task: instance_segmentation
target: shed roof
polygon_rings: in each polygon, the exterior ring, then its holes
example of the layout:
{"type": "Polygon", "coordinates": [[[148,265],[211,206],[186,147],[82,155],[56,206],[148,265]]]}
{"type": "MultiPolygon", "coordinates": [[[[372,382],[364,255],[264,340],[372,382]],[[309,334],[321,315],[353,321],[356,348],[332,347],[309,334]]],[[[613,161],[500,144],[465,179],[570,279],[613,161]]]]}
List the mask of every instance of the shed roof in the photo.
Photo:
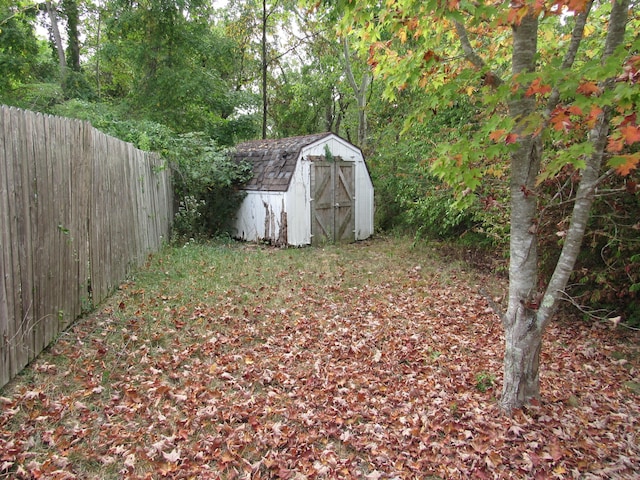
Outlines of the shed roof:
{"type": "Polygon", "coordinates": [[[253,164],[253,178],[247,182],[244,188],[250,190],[277,191],[286,191],[288,187],[296,166],[296,162],[303,148],[313,143],[333,134],[329,132],[278,139],[256,140],[245,142],[237,145],[233,157],[235,161],[248,161],[253,164]]]}

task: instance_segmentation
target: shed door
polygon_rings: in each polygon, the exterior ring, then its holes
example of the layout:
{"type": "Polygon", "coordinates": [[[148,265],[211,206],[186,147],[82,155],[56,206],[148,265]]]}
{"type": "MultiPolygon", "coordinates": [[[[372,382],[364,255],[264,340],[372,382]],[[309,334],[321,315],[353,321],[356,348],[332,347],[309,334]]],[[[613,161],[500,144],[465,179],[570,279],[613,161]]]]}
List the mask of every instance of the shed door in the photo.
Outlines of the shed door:
{"type": "Polygon", "coordinates": [[[311,210],[312,218],[312,245],[318,245],[324,242],[353,242],[355,238],[354,189],[354,163],[337,160],[333,161],[316,161],[312,163],[311,174],[311,185],[313,197],[311,210]]]}

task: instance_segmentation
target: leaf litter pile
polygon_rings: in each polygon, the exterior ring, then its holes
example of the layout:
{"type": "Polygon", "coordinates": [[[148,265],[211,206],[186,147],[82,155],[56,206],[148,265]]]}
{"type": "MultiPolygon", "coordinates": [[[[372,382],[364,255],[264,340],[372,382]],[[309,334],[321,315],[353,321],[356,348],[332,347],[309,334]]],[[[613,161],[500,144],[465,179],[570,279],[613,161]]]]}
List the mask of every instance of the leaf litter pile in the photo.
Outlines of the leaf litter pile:
{"type": "Polygon", "coordinates": [[[467,270],[460,262],[440,259],[434,246],[413,246],[404,239],[382,239],[348,246],[281,250],[249,245],[188,245],[158,253],[93,314],[81,319],[0,394],[0,477],[53,479],[98,478],[294,479],[317,478],[411,479],[424,478],[634,478],[640,468],[638,338],[605,325],[574,320],[555,321],[546,332],[541,361],[542,401],[538,404],[518,411],[510,418],[500,414],[496,399],[500,392],[503,345],[501,324],[479,291],[481,286],[497,295],[506,287],[500,278],[467,270]]]}

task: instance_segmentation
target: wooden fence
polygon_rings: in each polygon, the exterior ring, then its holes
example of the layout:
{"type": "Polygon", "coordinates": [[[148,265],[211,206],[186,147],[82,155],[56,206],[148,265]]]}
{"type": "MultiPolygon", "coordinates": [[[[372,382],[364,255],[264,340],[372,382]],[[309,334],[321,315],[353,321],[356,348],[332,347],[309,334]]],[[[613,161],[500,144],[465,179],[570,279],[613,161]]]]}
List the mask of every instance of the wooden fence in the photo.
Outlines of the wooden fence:
{"type": "Polygon", "coordinates": [[[101,133],[86,122],[43,115],[12,108],[0,106],[0,388],[8,382],[85,310],[101,302],[124,280],[130,269],[144,262],[148,254],[159,249],[169,234],[173,213],[171,174],[157,155],[135,149],[132,145],[101,133]]]}

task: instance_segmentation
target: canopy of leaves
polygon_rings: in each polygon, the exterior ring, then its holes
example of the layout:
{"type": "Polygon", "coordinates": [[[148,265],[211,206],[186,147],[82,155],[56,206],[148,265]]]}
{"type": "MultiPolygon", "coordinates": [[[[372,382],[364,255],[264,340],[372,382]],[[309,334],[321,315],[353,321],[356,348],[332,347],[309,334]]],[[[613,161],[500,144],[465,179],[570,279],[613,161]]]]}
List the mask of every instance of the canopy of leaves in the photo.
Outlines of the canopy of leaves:
{"type": "MultiPolygon", "coordinates": [[[[434,113],[466,97],[480,111],[473,132],[460,123],[458,136],[439,143],[430,154],[432,172],[452,187],[457,195],[456,206],[466,209],[481,205],[485,221],[494,224],[489,230],[507,239],[505,225],[507,193],[494,188],[509,175],[509,159],[521,136],[535,135],[543,139],[544,155],[536,195],[539,202],[539,222],[551,228],[536,230],[547,247],[546,269],[557,259],[558,240],[566,230],[567,209],[575,197],[574,183],[564,184],[567,172],[583,168],[586,160],[594,152],[590,134],[596,118],[611,105],[615,106],[605,161],[610,170],[622,177],[598,204],[599,218],[604,214],[609,222],[594,220],[591,233],[606,242],[588,242],[585,257],[603,257],[604,264],[621,266],[619,271],[592,264],[595,271],[588,273],[601,279],[596,298],[611,297],[615,290],[607,287],[627,282],[616,306],[623,309],[634,302],[636,279],[620,273],[633,268],[634,242],[622,241],[630,250],[627,256],[611,249],[621,238],[620,231],[633,232],[637,212],[636,167],[639,157],[637,112],[640,98],[638,79],[638,9],[632,9],[626,36],[616,51],[608,52],[603,63],[603,48],[611,6],[607,3],[566,2],[491,4],[402,0],[390,2],[341,2],[346,14],[341,26],[342,34],[353,38],[385,86],[384,97],[398,105],[408,96],[425,98],[420,107],[405,113],[408,118],[406,132],[411,132],[415,122],[433,122],[434,113]],[[510,43],[512,24],[517,25],[531,7],[539,14],[538,57],[535,71],[511,75],[510,43]],[[570,63],[564,56],[576,34],[574,28],[584,10],[591,8],[589,20],[582,34],[582,46],[570,63]],[[508,115],[511,106],[504,101],[522,90],[522,99],[534,105],[531,115],[516,119],[508,115]],[[618,215],[612,205],[627,205],[634,213],[622,223],[610,221],[618,215]],[[602,280],[609,274],[616,277],[618,281],[602,280]],[[555,217],[552,212],[564,211],[562,218],[555,217]]],[[[410,134],[406,144],[415,146],[414,136],[410,134]]]]}
{"type": "Polygon", "coordinates": [[[20,101],[25,94],[18,91],[22,85],[40,82],[52,79],[55,69],[55,64],[45,43],[37,38],[35,32],[35,23],[38,10],[36,6],[29,2],[15,2],[7,0],[1,0],[0,5],[0,101],[8,103],[15,101],[20,101]]]}

